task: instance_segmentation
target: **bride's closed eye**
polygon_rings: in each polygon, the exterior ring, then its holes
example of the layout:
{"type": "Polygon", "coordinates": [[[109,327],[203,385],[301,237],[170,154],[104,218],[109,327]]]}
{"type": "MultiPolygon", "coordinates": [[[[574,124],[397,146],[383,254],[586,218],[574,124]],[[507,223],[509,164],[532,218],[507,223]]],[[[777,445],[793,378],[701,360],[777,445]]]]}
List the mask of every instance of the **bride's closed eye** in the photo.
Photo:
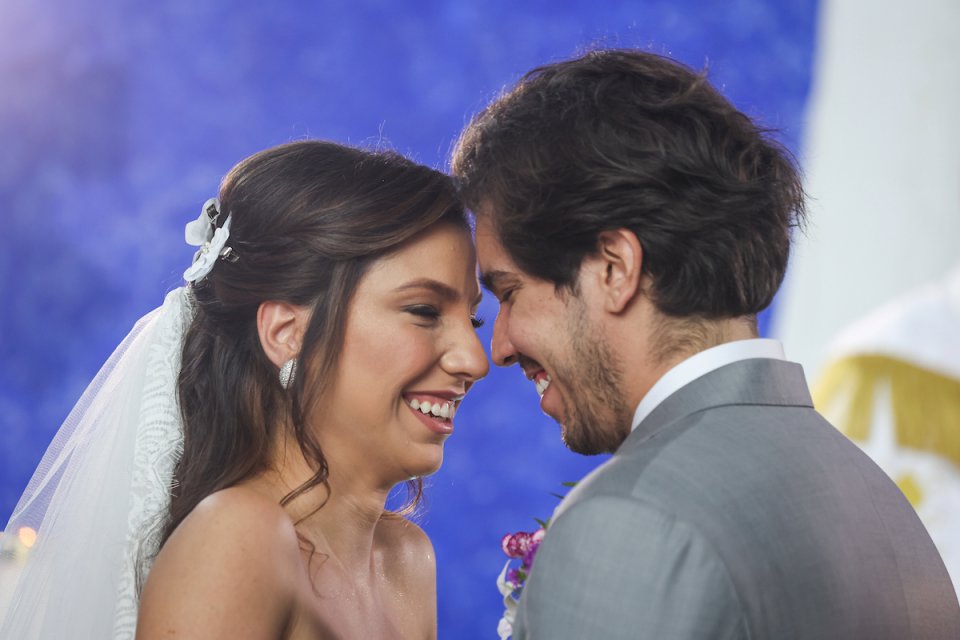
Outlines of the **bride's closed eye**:
{"type": "MultiPolygon", "coordinates": [[[[413,305],[403,309],[407,312],[424,320],[424,326],[429,326],[434,324],[439,320],[441,313],[437,308],[431,305],[413,305]]],[[[485,320],[481,316],[473,315],[469,318],[474,329],[478,329],[485,324],[485,320]]]]}
{"type": "Polygon", "coordinates": [[[413,315],[422,320],[425,325],[433,325],[438,321],[441,314],[437,308],[431,305],[422,304],[420,305],[413,305],[404,308],[404,311],[413,315]]]}

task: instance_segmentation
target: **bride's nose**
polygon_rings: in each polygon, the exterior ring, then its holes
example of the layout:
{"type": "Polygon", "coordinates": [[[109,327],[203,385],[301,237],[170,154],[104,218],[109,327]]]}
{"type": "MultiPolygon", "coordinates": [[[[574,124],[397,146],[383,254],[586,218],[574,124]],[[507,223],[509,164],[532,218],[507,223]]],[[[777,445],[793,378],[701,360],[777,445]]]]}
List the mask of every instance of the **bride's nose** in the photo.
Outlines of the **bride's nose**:
{"type": "Polygon", "coordinates": [[[473,382],[485,376],[489,370],[489,362],[478,337],[471,325],[463,331],[459,331],[442,356],[440,362],[442,368],[448,373],[469,382],[473,382]]]}

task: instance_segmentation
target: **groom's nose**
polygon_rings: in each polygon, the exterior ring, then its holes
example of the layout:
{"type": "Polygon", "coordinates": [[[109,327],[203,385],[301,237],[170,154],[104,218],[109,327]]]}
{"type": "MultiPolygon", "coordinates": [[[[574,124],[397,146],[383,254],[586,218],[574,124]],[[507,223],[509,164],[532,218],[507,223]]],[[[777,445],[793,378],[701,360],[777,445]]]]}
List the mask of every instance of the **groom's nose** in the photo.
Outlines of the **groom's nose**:
{"type": "Polygon", "coordinates": [[[491,343],[491,357],[493,362],[499,366],[508,366],[517,362],[518,354],[516,349],[512,343],[509,336],[509,315],[505,314],[502,307],[500,312],[495,320],[493,330],[493,335],[491,343]]]}

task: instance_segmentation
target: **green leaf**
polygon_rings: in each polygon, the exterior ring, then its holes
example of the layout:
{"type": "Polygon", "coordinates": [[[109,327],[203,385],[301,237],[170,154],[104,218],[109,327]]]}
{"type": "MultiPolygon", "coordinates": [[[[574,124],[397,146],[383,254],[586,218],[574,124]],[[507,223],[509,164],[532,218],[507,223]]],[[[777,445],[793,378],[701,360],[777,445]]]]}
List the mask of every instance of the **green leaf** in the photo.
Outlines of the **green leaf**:
{"type": "Polygon", "coordinates": [[[571,488],[575,487],[578,483],[577,481],[571,481],[567,482],[561,482],[562,486],[566,487],[571,488]]]}

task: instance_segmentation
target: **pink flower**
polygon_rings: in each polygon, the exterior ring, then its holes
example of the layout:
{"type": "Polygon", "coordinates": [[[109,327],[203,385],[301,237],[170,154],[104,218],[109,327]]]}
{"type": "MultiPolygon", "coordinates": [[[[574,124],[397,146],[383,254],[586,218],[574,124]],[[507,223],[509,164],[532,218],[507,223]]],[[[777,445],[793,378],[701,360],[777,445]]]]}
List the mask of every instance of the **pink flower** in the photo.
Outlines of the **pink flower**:
{"type": "Polygon", "coordinates": [[[525,532],[520,532],[505,535],[501,542],[502,551],[510,558],[514,558],[521,559],[523,572],[528,574],[531,567],[536,553],[544,536],[545,531],[541,528],[536,531],[531,533],[525,532]]]}
{"type": "Polygon", "coordinates": [[[522,566],[525,570],[529,571],[532,566],[534,558],[539,547],[539,541],[531,544],[529,548],[522,558],[522,566]]]}
{"type": "Polygon", "coordinates": [[[508,534],[504,536],[501,542],[502,549],[507,556],[511,558],[522,558],[527,552],[530,547],[532,535],[526,532],[519,532],[512,534],[508,534]]]}
{"type": "MultiPolygon", "coordinates": [[[[503,536],[501,543],[502,551],[509,557],[497,579],[498,590],[504,598],[505,612],[498,625],[498,634],[501,640],[507,640],[511,635],[519,600],[525,583],[530,575],[535,556],[544,537],[549,521],[536,520],[541,527],[533,532],[519,532],[503,536]],[[521,566],[517,569],[514,559],[521,559],[521,566]]],[[[567,487],[572,487],[577,483],[562,483],[567,487]]]]}

